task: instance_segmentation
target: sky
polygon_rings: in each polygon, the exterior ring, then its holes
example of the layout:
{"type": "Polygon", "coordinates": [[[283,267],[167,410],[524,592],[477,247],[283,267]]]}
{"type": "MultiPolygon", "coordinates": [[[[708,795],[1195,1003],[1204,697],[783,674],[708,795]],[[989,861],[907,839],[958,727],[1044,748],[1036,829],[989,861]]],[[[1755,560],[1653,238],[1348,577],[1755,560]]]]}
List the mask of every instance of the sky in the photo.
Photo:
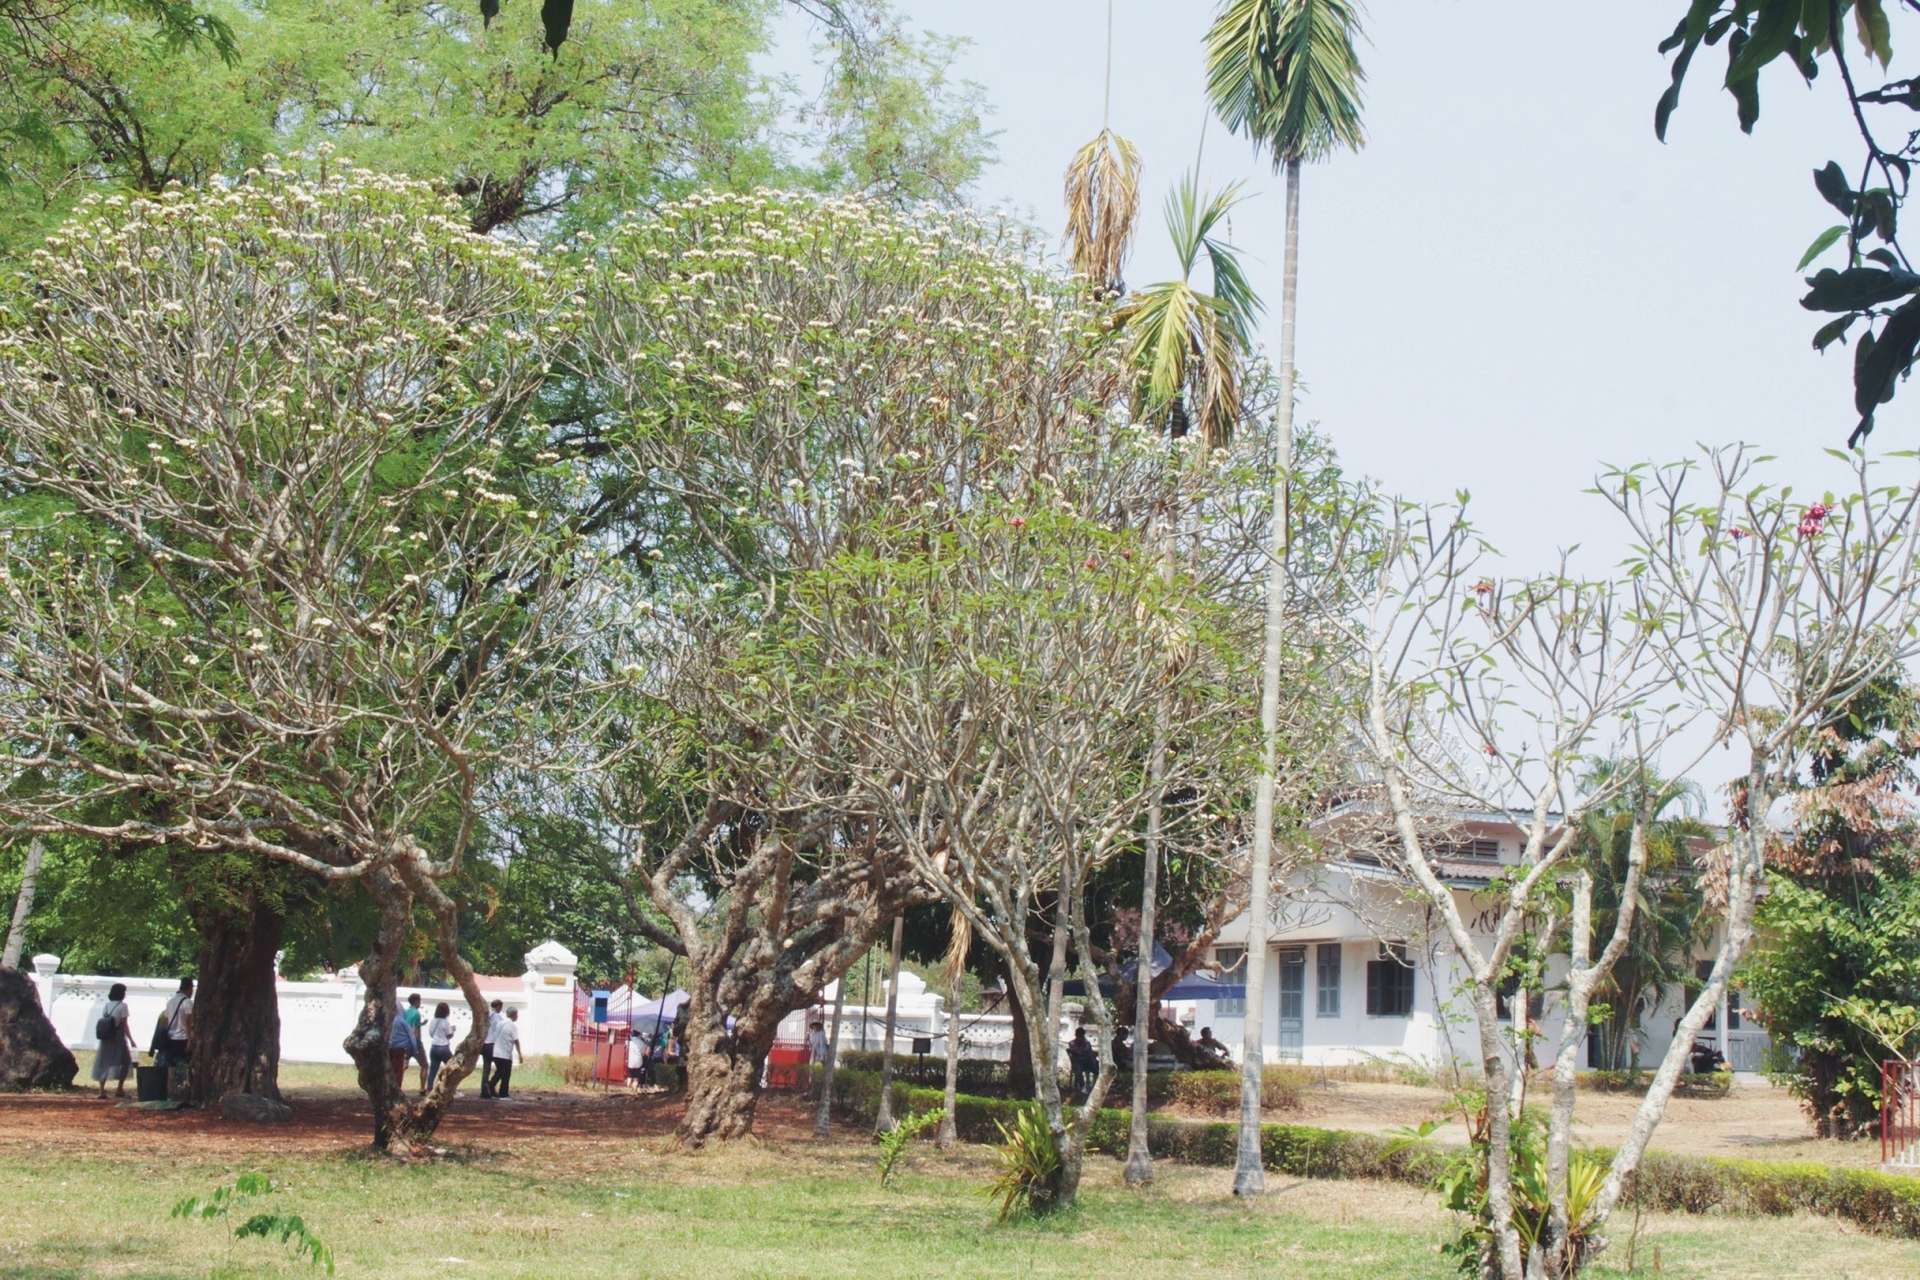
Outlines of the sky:
{"type": "MultiPolygon", "coordinates": [[[[1652,109],[1669,75],[1657,47],[1685,7],[1676,0],[1622,0],[1604,5],[1515,0],[1374,0],[1365,13],[1366,148],[1308,169],[1303,185],[1298,344],[1305,418],[1320,424],[1350,467],[1411,498],[1440,500],[1470,489],[1477,519],[1517,572],[1551,568],[1554,550],[1579,543],[1581,569],[1601,573],[1626,546],[1617,515],[1583,491],[1604,464],[1679,459],[1700,443],[1751,442],[1780,457],[1771,474],[1796,485],[1841,484],[1845,471],[1822,450],[1843,445],[1852,427],[1849,350],[1815,354],[1796,261],[1814,235],[1834,220],[1809,180],[1814,167],[1856,154],[1843,99],[1829,76],[1810,89],[1783,66],[1770,69],[1756,136],[1742,136],[1719,82],[1725,56],[1704,49],[1664,146],[1652,135],[1652,109]]],[[[1059,179],[1070,156],[1102,127],[1107,6],[1100,0],[901,0],[920,27],[968,39],[958,72],[985,89],[1000,156],[977,185],[976,204],[1010,206],[1056,234],[1063,224],[1059,179]]],[[[1216,6],[1203,0],[1114,0],[1111,126],[1138,145],[1146,165],[1143,226],[1127,278],[1137,286],[1175,273],[1158,207],[1204,141],[1202,178],[1210,187],[1245,178],[1251,195],[1232,223],[1257,287],[1278,309],[1283,180],[1206,114],[1201,39],[1216,6]]],[[[1912,448],[1919,391],[1882,413],[1876,445],[1912,448]]],[[[1278,316],[1269,314],[1263,339],[1277,351],[1278,316]]]]}

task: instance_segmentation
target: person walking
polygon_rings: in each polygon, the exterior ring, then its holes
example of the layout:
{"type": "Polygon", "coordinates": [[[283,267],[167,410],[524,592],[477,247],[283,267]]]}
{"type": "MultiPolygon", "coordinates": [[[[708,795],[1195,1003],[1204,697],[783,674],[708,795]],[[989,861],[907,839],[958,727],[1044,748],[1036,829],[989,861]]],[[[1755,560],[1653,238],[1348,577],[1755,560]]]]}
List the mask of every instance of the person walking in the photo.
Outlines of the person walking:
{"type": "Polygon", "coordinates": [[[426,1080],[424,1092],[431,1089],[441,1069],[451,1056],[451,1047],[454,1031],[450,1018],[450,1005],[441,1001],[436,1007],[432,1021],[427,1025],[427,1037],[430,1043],[426,1080]]]}
{"type": "Polygon", "coordinates": [[[517,1024],[518,1009],[509,1010],[497,1029],[494,1049],[495,1057],[495,1098],[506,1101],[510,1095],[510,1081],[514,1057],[517,1052],[524,1063],[524,1054],[520,1047],[520,1034],[517,1024]]]}
{"type": "Polygon", "coordinates": [[[422,997],[416,992],[409,995],[404,1013],[412,1036],[412,1059],[419,1064],[422,1083],[420,1092],[423,1096],[429,1087],[428,1076],[428,1062],[424,1043],[422,997]]]}
{"type": "Polygon", "coordinates": [[[99,1086],[99,1098],[106,1099],[105,1083],[111,1079],[117,1083],[116,1097],[124,1098],[126,1078],[137,1046],[129,1026],[130,1010],[125,1001],[126,984],[116,982],[110,987],[106,1004],[96,1023],[95,1031],[98,1043],[91,1074],[99,1086]]]}
{"type": "Polygon", "coordinates": [[[397,1090],[404,1091],[404,1079],[408,1062],[415,1057],[414,1029],[407,1020],[407,1008],[397,1009],[391,1022],[387,1044],[392,1084],[397,1090]]]}
{"type": "Polygon", "coordinates": [[[644,1032],[638,1028],[630,1026],[627,1045],[627,1061],[626,1080],[628,1088],[637,1088],[643,1080],[646,1053],[644,1032]]]}
{"type": "Polygon", "coordinates": [[[825,1066],[831,1050],[823,1021],[817,1018],[810,1021],[807,1039],[807,1048],[812,1080],[811,1096],[817,1099],[826,1079],[825,1066]]]}
{"type": "Polygon", "coordinates": [[[499,998],[491,1001],[489,1018],[483,1041],[481,1056],[481,1098],[494,1098],[494,1060],[499,1026],[505,1021],[502,1011],[503,1003],[499,998]]]}

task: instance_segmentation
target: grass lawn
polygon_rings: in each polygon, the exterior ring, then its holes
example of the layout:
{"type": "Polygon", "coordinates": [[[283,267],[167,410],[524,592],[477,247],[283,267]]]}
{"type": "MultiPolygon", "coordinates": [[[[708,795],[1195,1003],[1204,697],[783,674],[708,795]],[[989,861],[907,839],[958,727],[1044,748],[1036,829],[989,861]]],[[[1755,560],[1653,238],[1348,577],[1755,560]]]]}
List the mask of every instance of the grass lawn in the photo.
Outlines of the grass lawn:
{"type": "MultiPolygon", "coordinates": [[[[297,1123],[263,1128],[227,1124],[209,1113],[152,1114],[118,1108],[79,1093],[0,1097],[0,1280],[316,1275],[273,1243],[227,1241],[222,1223],[170,1220],[172,1204],[257,1169],[286,1186],[262,1207],[300,1215],[335,1252],[339,1276],[485,1275],[486,1279],[667,1274],[682,1278],[1022,1276],[1422,1278],[1451,1274],[1437,1250],[1447,1224],[1433,1197],[1409,1186],[1270,1177],[1268,1194],[1252,1205],[1233,1201],[1230,1171],[1160,1164],[1157,1185],[1142,1195],[1123,1188],[1116,1161],[1093,1156],[1081,1209],[1055,1220],[998,1226],[982,1190],[992,1171],[988,1152],[970,1147],[947,1156],[916,1144],[890,1190],[877,1188],[873,1149],[853,1133],[824,1144],[809,1140],[810,1116],[788,1098],[763,1103],[760,1143],[689,1156],[667,1142],[678,1101],[566,1087],[558,1063],[543,1062],[515,1071],[516,1103],[500,1105],[462,1097],[442,1133],[458,1155],[435,1164],[403,1165],[358,1154],[365,1116],[348,1068],[287,1065],[281,1074],[297,1123]]],[[[1596,1276],[1865,1278],[1920,1276],[1920,1243],[1874,1238],[1830,1219],[1649,1215],[1640,1225],[1627,1269],[1631,1216],[1615,1220],[1615,1247],[1596,1276]]]]}
{"type": "MultiPolygon", "coordinates": [[[[824,1144],[787,1140],[692,1156],[672,1153],[663,1139],[621,1134],[540,1142],[515,1133],[512,1148],[472,1150],[439,1164],[406,1166],[338,1152],[275,1153],[271,1131],[249,1131],[240,1151],[170,1150],[161,1130],[115,1152],[94,1137],[67,1150],[56,1133],[10,1136],[0,1153],[0,1279],[314,1275],[260,1240],[228,1243],[220,1223],[170,1221],[171,1203],[255,1168],[287,1184],[270,1207],[300,1214],[335,1252],[341,1276],[415,1277],[456,1271],[488,1278],[652,1274],[694,1277],[1198,1276],[1352,1277],[1442,1277],[1449,1273],[1436,1251],[1444,1224],[1432,1198],[1402,1186],[1275,1179],[1257,1204],[1233,1202],[1228,1171],[1162,1166],[1156,1187],[1142,1196],[1122,1188],[1114,1161],[1094,1159],[1082,1209],[1055,1220],[996,1227],[981,1188],[990,1173],[987,1155],[975,1148],[948,1156],[917,1147],[890,1191],[876,1186],[872,1149],[853,1139],[824,1144]]],[[[1879,1277],[1920,1274],[1920,1245],[1865,1237],[1824,1220],[1660,1218],[1643,1224],[1634,1272],[1603,1268],[1601,1275],[1879,1277]]],[[[1631,1222],[1619,1223],[1620,1264],[1631,1222]]]]}

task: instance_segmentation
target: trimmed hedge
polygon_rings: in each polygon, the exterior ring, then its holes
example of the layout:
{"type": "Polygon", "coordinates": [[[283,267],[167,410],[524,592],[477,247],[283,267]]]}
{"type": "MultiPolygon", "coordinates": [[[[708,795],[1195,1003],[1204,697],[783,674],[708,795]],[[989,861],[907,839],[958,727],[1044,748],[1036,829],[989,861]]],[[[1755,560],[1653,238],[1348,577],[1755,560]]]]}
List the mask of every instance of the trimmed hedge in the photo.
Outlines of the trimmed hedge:
{"type": "MultiPolygon", "coordinates": [[[[1647,1153],[1625,1202],[1663,1211],[1778,1216],[1804,1212],[1845,1220],[1880,1234],[1920,1239],[1920,1177],[1830,1166],[1814,1162],[1783,1162],[1647,1153]]],[[[1293,1176],[1340,1180],[1373,1179],[1426,1186],[1449,1153],[1433,1147],[1395,1147],[1385,1136],[1272,1122],[1262,1126],[1263,1166],[1293,1176]]],[[[1156,1156],[1209,1166],[1232,1166],[1238,1149],[1235,1122],[1201,1122],[1149,1115],[1150,1146],[1156,1156]]],[[[997,1122],[1009,1123],[1023,1103],[961,1095],[956,1098],[955,1128],[963,1141],[998,1143],[997,1122]]],[[[846,1070],[835,1072],[835,1105],[869,1120],[876,1113],[880,1084],[875,1073],[846,1070]]],[[[1088,1150],[1125,1158],[1130,1118],[1126,1109],[1103,1108],[1095,1115],[1088,1137],[1088,1150]]],[[[943,1106],[942,1091],[895,1084],[894,1114],[902,1115],[943,1106]]],[[[1596,1158],[1611,1160],[1612,1150],[1594,1149],[1596,1158]]]]}

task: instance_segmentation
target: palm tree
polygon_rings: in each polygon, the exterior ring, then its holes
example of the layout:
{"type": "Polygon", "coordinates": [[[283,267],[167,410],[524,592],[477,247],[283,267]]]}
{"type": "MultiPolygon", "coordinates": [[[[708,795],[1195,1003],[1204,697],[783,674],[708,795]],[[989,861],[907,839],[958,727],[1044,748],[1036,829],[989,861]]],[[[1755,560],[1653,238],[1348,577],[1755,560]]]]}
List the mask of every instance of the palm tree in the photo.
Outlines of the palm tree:
{"type": "MultiPolygon", "coordinates": [[[[1210,195],[1201,194],[1196,174],[1189,173],[1167,198],[1166,221],[1182,271],[1180,279],[1152,285],[1131,296],[1114,312],[1135,375],[1134,414],[1143,421],[1164,418],[1169,435],[1180,439],[1196,427],[1209,447],[1228,440],[1241,411],[1240,381],[1261,307],[1232,246],[1220,234],[1228,215],[1242,197],[1238,185],[1210,195]],[[1205,257],[1213,292],[1203,292],[1195,285],[1195,273],[1205,257]]],[[[1151,798],[1144,844],[1141,919],[1137,961],[1132,1075],[1132,1113],[1125,1176],[1128,1185],[1143,1186],[1153,1179],[1146,1120],[1153,947],[1162,822],[1162,788],[1168,744],[1165,706],[1156,715],[1149,767],[1151,798]]],[[[1170,571],[1172,530],[1162,526],[1163,570],[1170,571]]]]}
{"type": "Polygon", "coordinates": [[[1240,376],[1253,346],[1254,332],[1262,307],[1231,244],[1221,235],[1226,218],[1243,198],[1240,183],[1210,195],[1200,192],[1196,175],[1190,172],[1166,199],[1166,222],[1182,271],[1179,279],[1150,285],[1128,298],[1115,317],[1127,336],[1127,353],[1137,375],[1136,411],[1142,419],[1166,415],[1169,434],[1178,438],[1197,428],[1209,446],[1226,442],[1241,411],[1240,376]],[[1202,258],[1207,262],[1213,291],[1202,292],[1193,279],[1202,258]]]}
{"type": "Polygon", "coordinates": [[[1263,1190],[1260,1131],[1264,981],[1269,923],[1267,901],[1272,856],[1280,667],[1288,580],[1288,483],[1292,467],[1300,175],[1304,163],[1363,143],[1359,91],[1363,77],[1355,47],[1359,16],[1354,0],[1228,0],[1206,36],[1208,91],[1215,109],[1228,129],[1248,137],[1286,175],[1284,268],[1281,306],[1280,397],[1274,479],[1271,568],[1269,573],[1261,706],[1262,756],[1256,791],[1254,844],[1250,874],[1246,1034],[1243,1053],[1241,1115],[1234,1192],[1241,1196],[1263,1190]]]}
{"type": "MultiPolygon", "coordinates": [[[[1608,1003],[1609,1015],[1599,1028],[1600,1065],[1616,1068],[1638,1065],[1630,1043],[1634,1027],[1657,1005],[1664,991],[1694,981],[1691,960],[1703,911],[1703,897],[1688,851],[1689,841],[1710,835],[1698,816],[1704,803],[1698,787],[1684,780],[1647,779],[1653,823],[1648,832],[1645,870],[1635,899],[1626,948],[1595,995],[1608,1003]]],[[[1594,879],[1594,937],[1610,937],[1622,906],[1633,817],[1630,805],[1620,804],[1586,815],[1578,834],[1575,854],[1594,879]]],[[[1595,769],[1596,780],[1618,766],[1604,762],[1595,769]]]]}

